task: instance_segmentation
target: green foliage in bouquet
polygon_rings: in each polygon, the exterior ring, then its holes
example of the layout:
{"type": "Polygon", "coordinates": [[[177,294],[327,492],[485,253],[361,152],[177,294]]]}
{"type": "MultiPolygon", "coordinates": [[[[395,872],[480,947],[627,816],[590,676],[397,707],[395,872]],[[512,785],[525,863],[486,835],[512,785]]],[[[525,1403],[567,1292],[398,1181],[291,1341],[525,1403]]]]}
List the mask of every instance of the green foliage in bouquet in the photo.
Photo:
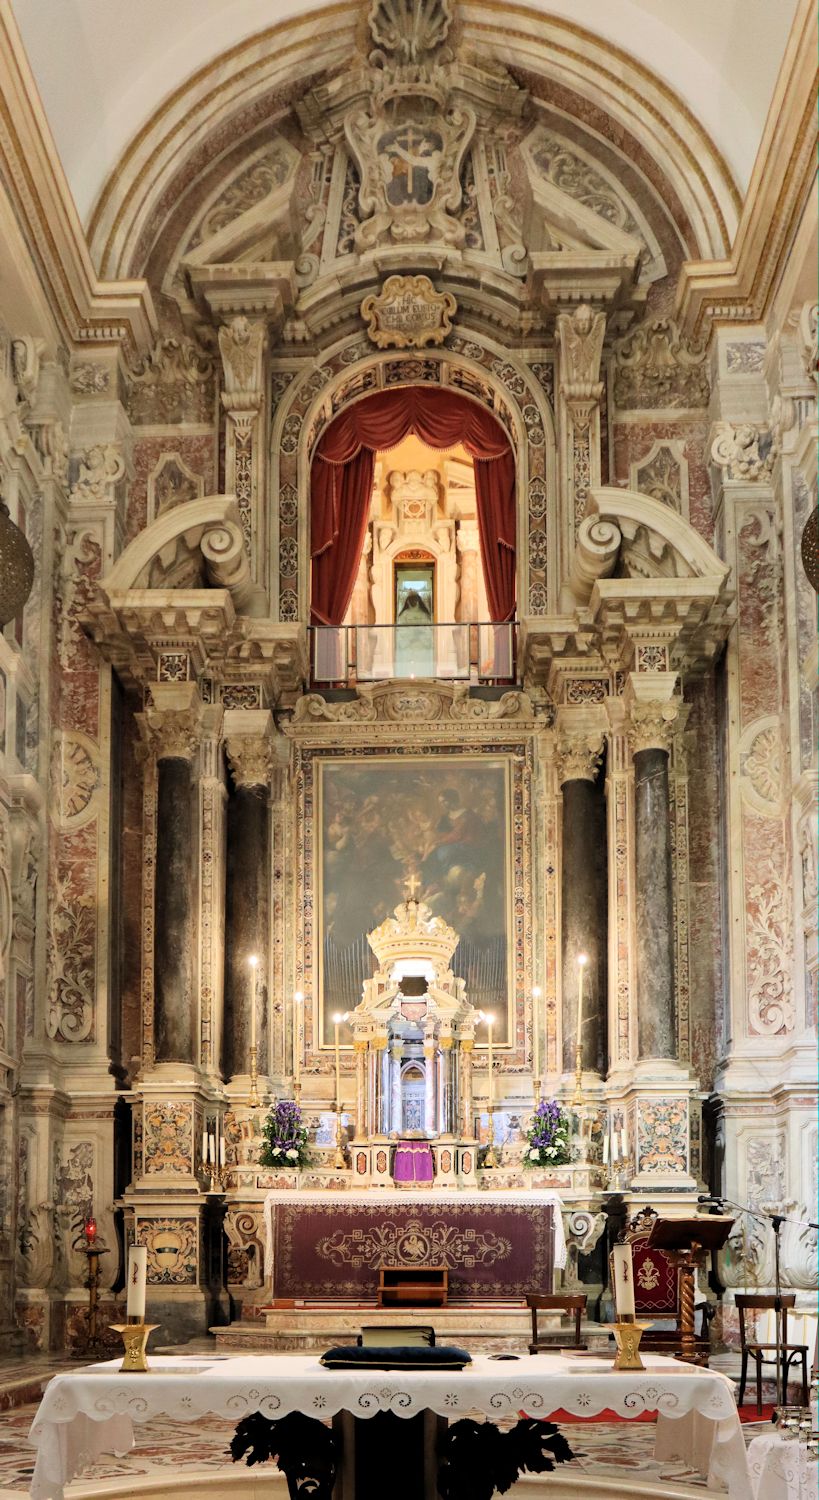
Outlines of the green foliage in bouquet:
{"type": "Polygon", "coordinates": [[[275,1104],[266,1118],[263,1128],[263,1145],[259,1160],[262,1166],[295,1169],[307,1165],[310,1159],[307,1147],[308,1131],[303,1123],[300,1106],[291,1100],[281,1100],[275,1104]]]}
{"type": "Polygon", "coordinates": [[[551,1167],[565,1164],[571,1161],[570,1132],[570,1121],[558,1102],[541,1100],[532,1116],[527,1135],[527,1145],[523,1159],[523,1165],[528,1168],[551,1167]]]}

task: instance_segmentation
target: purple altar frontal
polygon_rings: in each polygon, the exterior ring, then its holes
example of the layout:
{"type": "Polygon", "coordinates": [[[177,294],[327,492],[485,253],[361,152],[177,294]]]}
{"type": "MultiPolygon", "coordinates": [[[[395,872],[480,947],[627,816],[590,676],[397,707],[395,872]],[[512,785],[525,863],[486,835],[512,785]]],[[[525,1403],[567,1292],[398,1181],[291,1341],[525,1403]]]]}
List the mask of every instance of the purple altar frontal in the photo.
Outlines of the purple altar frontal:
{"type": "Polygon", "coordinates": [[[433,1155],[429,1142],[421,1141],[402,1140],[395,1146],[392,1175],[397,1184],[417,1182],[431,1184],[434,1178],[433,1155]]]}
{"type": "Polygon", "coordinates": [[[565,1265],[565,1246],[559,1196],[548,1191],[447,1193],[410,1187],[405,1189],[349,1191],[342,1194],[281,1189],[270,1192],[265,1201],[266,1275],[272,1298],[375,1300],[381,1266],[446,1266],[449,1274],[449,1305],[485,1298],[518,1300],[530,1292],[551,1290],[554,1265],[565,1265]]]}

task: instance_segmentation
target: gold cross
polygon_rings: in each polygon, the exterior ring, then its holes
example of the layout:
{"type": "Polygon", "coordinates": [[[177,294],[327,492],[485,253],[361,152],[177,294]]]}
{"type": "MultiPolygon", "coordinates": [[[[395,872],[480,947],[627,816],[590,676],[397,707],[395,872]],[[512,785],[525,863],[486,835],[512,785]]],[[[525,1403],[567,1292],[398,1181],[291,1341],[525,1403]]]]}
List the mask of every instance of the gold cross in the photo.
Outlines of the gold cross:
{"type": "Polygon", "coordinates": [[[410,900],[414,900],[416,893],[419,889],[421,884],[419,877],[415,873],[405,881],[405,888],[407,889],[410,900]]]}

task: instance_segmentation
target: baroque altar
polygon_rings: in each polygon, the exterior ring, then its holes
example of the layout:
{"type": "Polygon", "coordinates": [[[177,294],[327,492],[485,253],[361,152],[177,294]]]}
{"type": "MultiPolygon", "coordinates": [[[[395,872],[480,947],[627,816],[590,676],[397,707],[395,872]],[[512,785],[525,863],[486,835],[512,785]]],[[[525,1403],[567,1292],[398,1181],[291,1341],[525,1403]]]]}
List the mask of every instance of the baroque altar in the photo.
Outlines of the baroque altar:
{"type": "Polygon", "coordinates": [[[477,1146],[473,1116],[471,1066],[476,1024],[480,1019],[465,993],[465,981],[453,974],[450,964],[460,938],[452,927],[415,898],[416,877],[408,882],[409,895],[367,938],[379,968],[364,984],[362,999],[350,1016],[356,1065],[355,1130],[351,1153],[353,1173],[358,1184],[390,1185],[394,1168],[391,1143],[402,1139],[401,1151],[424,1150],[412,1142],[426,1142],[433,1157],[435,1186],[447,1188],[476,1184],[477,1146]]]}

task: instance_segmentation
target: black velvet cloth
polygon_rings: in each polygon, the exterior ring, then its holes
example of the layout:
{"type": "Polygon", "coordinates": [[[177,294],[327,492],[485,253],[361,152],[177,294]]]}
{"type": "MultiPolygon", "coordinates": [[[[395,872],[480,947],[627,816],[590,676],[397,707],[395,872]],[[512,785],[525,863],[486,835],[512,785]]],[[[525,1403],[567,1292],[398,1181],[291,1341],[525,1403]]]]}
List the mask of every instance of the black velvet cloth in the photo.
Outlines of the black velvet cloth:
{"type": "Polygon", "coordinates": [[[468,1352],[456,1346],[361,1346],[337,1346],[326,1351],[321,1358],[321,1364],[328,1368],[349,1369],[369,1368],[388,1370],[417,1370],[462,1369],[472,1361],[468,1352]]]}

